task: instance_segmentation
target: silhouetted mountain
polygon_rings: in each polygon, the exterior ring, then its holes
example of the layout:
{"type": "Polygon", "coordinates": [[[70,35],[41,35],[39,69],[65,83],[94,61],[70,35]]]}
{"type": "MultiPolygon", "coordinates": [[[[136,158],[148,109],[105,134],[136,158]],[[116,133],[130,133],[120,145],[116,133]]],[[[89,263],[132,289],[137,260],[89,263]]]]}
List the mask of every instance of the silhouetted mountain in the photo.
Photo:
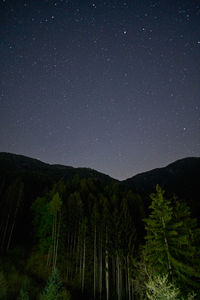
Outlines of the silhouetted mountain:
{"type": "MultiPolygon", "coordinates": [[[[27,234],[26,230],[31,226],[30,222],[30,208],[34,200],[39,196],[43,196],[48,190],[52,189],[53,185],[62,179],[68,183],[72,182],[74,178],[85,179],[91,178],[95,183],[95,190],[100,186],[103,190],[107,185],[109,190],[113,183],[119,183],[118,190],[132,190],[134,194],[139,194],[142,198],[142,203],[146,211],[151,201],[148,195],[154,191],[157,183],[166,190],[166,195],[170,196],[174,194],[180,198],[186,200],[190,207],[194,216],[199,218],[200,214],[199,186],[200,170],[200,158],[187,158],[179,160],[163,168],[156,169],[137,175],[124,181],[120,182],[106,175],[94,170],[87,168],[74,168],[69,166],[55,165],[51,165],[38,160],[20,155],[5,153],[0,153],[0,217],[4,219],[4,216],[9,215],[9,210],[14,213],[18,197],[18,187],[23,184],[23,194],[19,212],[21,213],[21,217],[25,221],[21,225],[27,224],[27,228],[23,229],[24,235],[27,234]]],[[[20,238],[24,239],[22,233],[20,238]]],[[[19,226],[19,231],[21,230],[19,226]]]]}
{"type": "Polygon", "coordinates": [[[195,215],[198,216],[200,209],[199,191],[200,177],[200,158],[196,157],[191,157],[187,158],[181,159],[172,163],[165,167],[161,168],[154,169],[137,175],[122,182],[127,185],[140,194],[147,196],[155,190],[156,184],[159,184],[162,188],[166,190],[166,194],[169,195],[175,194],[177,196],[186,200],[190,206],[195,215]]]}
{"type": "Polygon", "coordinates": [[[0,154],[0,219],[6,222],[4,219],[9,215],[11,217],[15,213],[15,209],[18,202],[19,187],[23,185],[23,194],[21,197],[20,205],[18,211],[18,219],[17,217],[18,226],[16,226],[17,235],[22,240],[27,240],[27,237],[32,237],[26,233],[30,230],[32,225],[31,212],[30,208],[33,202],[38,196],[42,196],[56,184],[61,179],[70,184],[75,178],[80,179],[85,179],[92,178],[98,185],[99,181],[103,187],[113,182],[118,182],[107,175],[106,175],[89,168],[74,168],[69,166],[55,165],[51,165],[29,157],[4,152],[0,154]]]}
{"type": "Polygon", "coordinates": [[[113,179],[109,176],[89,168],[76,168],[69,166],[65,166],[57,164],[53,164],[53,165],[42,162],[39,160],[31,158],[25,156],[2,152],[0,155],[0,176],[7,174],[16,174],[21,175],[26,174],[31,175],[47,176],[50,178],[56,179],[58,180],[63,177],[64,178],[70,180],[74,178],[77,174],[81,178],[88,178],[90,177],[101,180],[105,182],[113,181],[113,179]]]}

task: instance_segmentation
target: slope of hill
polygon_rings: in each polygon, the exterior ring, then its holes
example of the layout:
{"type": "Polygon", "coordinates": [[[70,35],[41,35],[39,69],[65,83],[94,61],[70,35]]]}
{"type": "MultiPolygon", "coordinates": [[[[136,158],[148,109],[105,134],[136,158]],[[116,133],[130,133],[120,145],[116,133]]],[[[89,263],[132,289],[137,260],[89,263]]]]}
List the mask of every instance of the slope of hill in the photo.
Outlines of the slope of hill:
{"type": "Polygon", "coordinates": [[[31,211],[31,206],[35,199],[44,195],[48,191],[52,189],[55,184],[61,180],[70,184],[75,178],[79,180],[91,178],[95,182],[100,183],[103,187],[117,181],[106,175],[92,169],[86,168],[74,168],[69,166],[55,165],[51,165],[29,157],[4,152],[0,154],[0,219],[2,223],[7,223],[6,219],[15,218],[16,208],[17,206],[17,215],[15,229],[17,239],[21,241],[31,239],[31,236],[27,234],[32,226],[31,211]],[[24,192],[19,197],[20,189],[24,192]],[[19,204],[19,198],[21,199],[19,204]]]}
{"type": "Polygon", "coordinates": [[[137,175],[122,182],[127,185],[139,193],[143,195],[148,195],[155,190],[156,183],[165,189],[167,194],[170,195],[174,194],[179,197],[185,199],[188,203],[196,216],[199,217],[200,209],[199,191],[200,175],[200,157],[190,157],[181,159],[174,162],[165,167],[161,168],[154,169],[137,175]]]}
{"type": "Polygon", "coordinates": [[[137,193],[142,196],[144,209],[147,209],[150,203],[149,194],[153,192],[157,183],[166,190],[166,195],[170,196],[174,194],[180,198],[187,201],[192,211],[193,215],[199,219],[200,213],[199,188],[200,168],[200,158],[195,157],[185,158],[172,163],[165,167],[151,170],[137,175],[126,180],[120,182],[106,175],[94,170],[87,168],[74,168],[69,166],[55,165],[51,165],[29,157],[8,153],[0,153],[0,203],[1,207],[0,216],[6,215],[5,211],[7,211],[9,206],[13,207],[13,212],[16,205],[17,195],[10,196],[15,189],[19,182],[23,183],[23,209],[22,215],[26,215],[25,211],[30,210],[31,203],[39,196],[41,196],[48,190],[50,190],[55,183],[62,179],[66,182],[70,182],[76,177],[83,179],[91,178],[97,181],[103,187],[115,183],[119,183],[119,189],[130,189],[135,193],[137,193]]]}
{"type": "MultiPolygon", "coordinates": [[[[148,215],[148,207],[151,201],[149,194],[154,191],[157,183],[166,190],[167,197],[175,194],[182,200],[186,200],[190,207],[193,215],[199,218],[200,214],[199,188],[200,168],[200,158],[186,158],[175,162],[163,168],[151,170],[120,182],[102,173],[86,168],[76,168],[59,165],[51,165],[25,156],[6,153],[0,153],[0,265],[8,279],[9,287],[16,287],[9,292],[9,299],[16,299],[23,284],[24,273],[30,280],[33,287],[40,285],[40,291],[51,270],[52,258],[49,265],[49,257],[58,252],[58,267],[66,281],[73,299],[93,299],[93,284],[99,277],[101,289],[99,299],[106,299],[106,278],[110,278],[109,284],[113,292],[112,299],[117,299],[119,289],[118,282],[120,282],[123,295],[120,299],[130,299],[130,289],[127,285],[127,279],[129,278],[130,262],[139,256],[139,250],[144,243],[145,230],[143,218],[148,215]],[[21,278],[21,284],[12,278],[21,278]],[[56,240],[54,233],[58,232],[56,240]],[[85,287],[83,291],[83,280],[85,287]]],[[[32,288],[33,299],[38,299],[39,288],[32,288]]],[[[175,207],[175,201],[171,205],[175,207]]]]}
{"type": "Polygon", "coordinates": [[[28,174],[52,177],[53,178],[58,180],[63,177],[68,180],[73,178],[76,174],[81,178],[87,178],[92,177],[107,182],[115,180],[104,174],[92,169],[88,168],[75,168],[70,166],[66,166],[54,164],[55,165],[48,164],[36,159],[30,158],[25,156],[2,152],[0,155],[0,175],[10,174],[28,174]]]}

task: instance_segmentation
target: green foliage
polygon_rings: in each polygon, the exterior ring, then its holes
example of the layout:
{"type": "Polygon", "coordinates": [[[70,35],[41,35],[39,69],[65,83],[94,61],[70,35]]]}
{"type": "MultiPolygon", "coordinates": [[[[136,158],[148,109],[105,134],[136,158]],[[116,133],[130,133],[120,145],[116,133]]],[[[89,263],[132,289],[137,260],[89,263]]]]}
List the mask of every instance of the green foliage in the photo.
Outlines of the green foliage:
{"type": "Polygon", "coordinates": [[[46,277],[47,279],[49,273],[49,269],[46,263],[46,255],[42,254],[37,248],[37,251],[33,251],[30,255],[27,261],[26,268],[26,269],[32,276],[36,277],[41,280],[46,280],[46,277]]]}
{"type": "Polygon", "coordinates": [[[59,300],[63,299],[62,296],[62,284],[59,273],[57,270],[58,269],[54,269],[51,274],[48,281],[46,286],[40,298],[40,300],[59,300]]]}
{"type": "Polygon", "coordinates": [[[29,300],[29,296],[28,291],[23,288],[20,290],[19,298],[18,296],[17,300],[29,300]]]}
{"type": "Polygon", "coordinates": [[[184,290],[187,285],[189,289],[192,286],[199,287],[197,278],[200,277],[198,269],[199,264],[199,260],[196,259],[197,254],[197,250],[193,242],[194,241],[193,234],[195,231],[196,222],[190,217],[190,213],[188,208],[186,205],[179,202],[173,207],[171,202],[164,197],[164,192],[157,184],[156,189],[156,193],[151,195],[152,203],[150,207],[152,211],[147,219],[145,219],[147,234],[145,238],[146,239],[145,250],[145,257],[151,274],[155,274],[159,275],[164,274],[169,274],[170,278],[173,278],[181,286],[184,281],[184,290]]]}
{"type": "Polygon", "coordinates": [[[134,259],[133,257],[132,261],[131,276],[133,284],[134,289],[134,293],[136,297],[136,299],[140,299],[142,300],[146,299],[146,283],[148,280],[148,275],[145,261],[143,255],[141,255],[140,259],[134,259]]]}
{"type": "Polygon", "coordinates": [[[181,290],[176,287],[174,283],[170,282],[168,278],[168,275],[159,275],[151,277],[150,277],[147,283],[146,284],[147,292],[146,290],[147,297],[148,299],[153,300],[191,300],[196,299],[196,295],[194,292],[190,292],[187,296],[181,296],[181,290]]]}
{"type": "Polygon", "coordinates": [[[38,237],[40,244],[39,242],[41,252],[44,253],[49,249],[51,242],[51,236],[52,220],[52,216],[49,212],[49,206],[48,199],[44,197],[37,197],[32,206],[32,209],[34,213],[34,217],[33,222],[35,230],[36,236],[38,237]]]}
{"type": "Polygon", "coordinates": [[[62,295],[62,300],[70,300],[71,298],[71,296],[68,290],[64,289],[63,288],[61,293],[62,295]]]}
{"type": "Polygon", "coordinates": [[[1,270],[0,275],[0,299],[5,299],[7,294],[8,287],[7,285],[7,281],[5,277],[3,272],[1,270]]]}
{"type": "MultiPolygon", "coordinates": [[[[187,297],[187,300],[189,300],[198,299],[196,297],[196,293],[193,291],[189,293],[187,297]]],[[[183,298],[180,300],[185,300],[183,298]]]]}
{"type": "Polygon", "coordinates": [[[159,275],[152,278],[149,278],[149,279],[146,285],[147,287],[147,295],[148,299],[153,300],[175,300],[179,298],[180,293],[179,289],[175,287],[175,285],[169,282],[168,277],[167,275],[159,276],[159,275]]]}
{"type": "Polygon", "coordinates": [[[57,212],[60,211],[62,205],[62,201],[60,197],[58,192],[54,194],[51,201],[50,200],[49,206],[49,210],[51,215],[56,215],[57,212]]]}
{"type": "Polygon", "coordinates": [[[19,294],[20,287],[22,286],[24,279],[23,275],[17,270],[15,266],[11,266],[8,275],[7,273],[7,277],[9,289],[8,291],[10,296],[14,297],[14,296],[19,294]]]}
{"type": "Polygon", "coordinates": [[[145,253],[146,259],[148,263],[150,268],[153,268],[153,272],[162,273],[171,272],[171,263],[169,249],[169,239],[172,239],[177,236],[175,228],[171,227],[172,212],[172,208],[170,205],[170,201],[163,197],[164,192],[157,184],[156,189],[156,193],[151,195],[152,203],[150,207],[152,211],[148,218],[144,220],[146,224],[145,228],[147,232],[146,238],[145,253]]]}
{"type": "MultiPolygon", "coordinates": [[[[39,299],[42,282],[46,282],[51,271],[57,265],[63,276],[63,284],[70,287],[77,299],[81,299],[81,292],[89,299],[147,299],[146,291],[147,287],[145,283],[150,284],[149,274],[153,274],[151,278],[154,283],[159,283],[156,276],[163,278],[162,274],[169,273],[167,282],[160,282],[159,291],[165,286],[169,290],[171,278],[185,297],[180,300],[192,299],[192,294],[187,298],[187,291],[181,291],[190,285],[189,281],[198,284],[198,276],[200,249],[200,235],[197,229],[195,220],[191,218],[189,207],[176,199],[167,200],[164,193],[158,186],[156,193],[151,195],[152,200],[151,215],[146,223],[147,235],[145,250],[145,257],[140,258],[139,248],[144,236],[144,225],[141,220],[144,216],[144,204],[146,199],[134,194],[124,185],[107,181],[107,186],[95,177],[83,179],[82,175],[73,179],[65,176],[67,168],[61,168],[63,179],[56,183],[57,175],[49,181],[47,174],[43,177],[35,173],[28,178],[21,178],[25,186],[24,192],[21,183],[13,178],[11,182],[7,183],[8,187],[0,187],[2,195],[1,212],[1,250],[9,249],[8,253],[3,255],[0,263],[3,267],[5,277],[9,287],[7,291],[7,299],[39,299]],[[30,274],[31,288],[29,292],[23,285],[24,273],[30,274]],[[16,245],[20,244],[22,240],[24,244],[24,251],[18,250],[21,254],[16,254],[16,245]],[[32,230],[29,206],[32,202],[34,231],[32,230]],[[4,258],[9,256],[10,261],[6,263],[4,258]],[[30,237],[32,243],[27,243],[28,236],[30,237]],[[39,194],[44,196],[36,199],[39,194]]],[[[70,293],[61,286],[61,280],[56,280],[52,273],[40,299],[55,299],[70,300],[70,293]]],[[[59,172],[59,167],[54,171],[49,170],[51,174],[59,172]]],[[[88,170],[89,177],[94,173],[88,170]]],[[[2,285],[0,279],[0,292],[2,285]]]]}
{"type": "Polygon", "coordinates": [[[47,266],[53,265],[53,269],[56,267],[58,244],[60,233],[61,212],[62,201],[60,197],[58,192],[55,192],[53,187],[53,190],[44,198],[38,197],[33,204],[32,207],[34,214],[34,222],[36,234],[39,239],[39,243],[40,249],[42,254],[47,254],[47,266]]]}
{"type": "Polygon", "coordinates": [[[24,278],[26,279],[24,280],[22,288],[21,287],[19,295],[17,299],[18,300],[29,300],[29,288],[30,284],[28,278],[24,278]]]}

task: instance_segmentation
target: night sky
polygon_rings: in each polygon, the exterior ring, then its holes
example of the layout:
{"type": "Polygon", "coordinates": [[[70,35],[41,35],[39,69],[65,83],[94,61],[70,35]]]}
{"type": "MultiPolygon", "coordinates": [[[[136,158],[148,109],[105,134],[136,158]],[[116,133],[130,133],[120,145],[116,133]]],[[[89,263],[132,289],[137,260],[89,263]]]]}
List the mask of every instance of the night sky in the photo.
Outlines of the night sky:
{"type": "Polygon", "coordinates": [[[48,163],[56,163],[78,167],[90,167],[120,180],[154,168],[164,166],[178,159],[189,156],[200,156],[200,1],[190,0],[135,0],[125,1],[49,0],[0,0],[0,35],[1,51],[0,80],[0,151],[16,153],[36,158],[48,163]]]}

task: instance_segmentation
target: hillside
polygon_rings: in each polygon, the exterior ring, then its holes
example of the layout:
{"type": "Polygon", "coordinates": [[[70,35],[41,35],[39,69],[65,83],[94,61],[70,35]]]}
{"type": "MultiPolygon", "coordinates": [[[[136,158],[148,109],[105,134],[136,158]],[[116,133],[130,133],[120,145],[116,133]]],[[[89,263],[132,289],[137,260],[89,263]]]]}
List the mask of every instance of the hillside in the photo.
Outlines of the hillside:
{"type": "Polygon", "coordinates": [[[166,192],[170,196],[174,194],[179,197],[186,200],[189,204],[193,212],[196,217],[200,218],[200,205],[199,194],[200,172],[200,157],[189,157],[187,158],[181,159],[174,162],[165,167],[161,168],[154,169],[150,171],[145,172],[132,177],[122,182],[127,185],[140,194],[147,196],[155,190],[156,184],[159,184],[166,192]]]}
{"type": "Polygon", "coordinates": [[[189,204],[195,216],[199,218],[200,208],[200,201],[198,201],[200,170],[200,158],[196,157],[190,157],[178,160],[162,168],[158,168],[136,175],[121,182],[95,170],[88,168],[76,168],[69,166],[48,164],[36,159],[30,158],[25,156],[8,153],[0,153],[0,193],[3,188],[5,189],[13,180],[21,178],[25,182],[25,186],[28,191],[32,191],[31,202],[37,196],[42,194],[45,190],[50,188],[53,184],[61,179],[71,182],[75,176],[81,179],[86,178],[91,178],[100,182],[104,185],[107,185],[113,183],[118,183],[125,188],[130,189],[135,193],[140,194],[144,199],[144,206],[147,208],[149,204],[149,194],[153,192],[157,183],[166,190],[166,194],[170,196],[174,194],[179,197],[185,199],[189,204]]]}
{"type": "Polygon", "coordinates": [[[91,177],[94,178],[99,179],[106,182],[106,181],[115,180],[108,176],[89,168],[75,168],[70,166],[56,165],[58,164],[53,165],[45,163],[39,160],[31,158],[21,155],[14,154],[2,152],[0,154],[0,175],[10,174],[14,174],[19,175],[28,174],[52,177],[56,179],[63,177],[67,180],[71,180],[76,174],[81,178],[87,178],[91,177]]]}
{"type": "MultiPolygon", "coordinates": [[[[144,218],[149,215],[150,193],[155,192],[155,187],[157,183],[166,190],[165,196],[169,198],[175,193],[181,201],[172,201],[171,207],[175,212],[174,217],[180,216],[179,229],[181,235],[183,231],[196,235],[195,242],[199,250],[199,239],[195,229],[196,221],[190,217],[190,212],[200,220],[200,206],[198,185],[200,176],[200,158],[186,158],[175,162],[165,167],[149,171],[120,182],[102,173],[86,168],[75,168],[67,166],[46,164],[38,160],[23,156],[7,153],[0,153],[0,275],[5,274],[5,280],[10,288],[8,300],[16,300],[27,277],[31,286],[31,299],[39,299],[39,292],[43,290],[53,266],[57,264],[65,289],[70,291],[73,300],[80,299],[108,299],[105,293],[111,292],[109,300],[122,299],[144,299],[138,297],[137,280],[144,281],[140,277],[137,263],[141,255],[141,250],[145,242],[145,235],[144,218]],[[185,220],[185,229],[182,228],[182,216],[185,220]],[[179,206],[184,211],[179,215],[179,206]],[[135,283],[131,276],[137,279],[135,283]]],[[[194,256],[198,256],[194,251],[194,256]]],[[[195,268],[199,265],[195,263],[195,268]]]]}

